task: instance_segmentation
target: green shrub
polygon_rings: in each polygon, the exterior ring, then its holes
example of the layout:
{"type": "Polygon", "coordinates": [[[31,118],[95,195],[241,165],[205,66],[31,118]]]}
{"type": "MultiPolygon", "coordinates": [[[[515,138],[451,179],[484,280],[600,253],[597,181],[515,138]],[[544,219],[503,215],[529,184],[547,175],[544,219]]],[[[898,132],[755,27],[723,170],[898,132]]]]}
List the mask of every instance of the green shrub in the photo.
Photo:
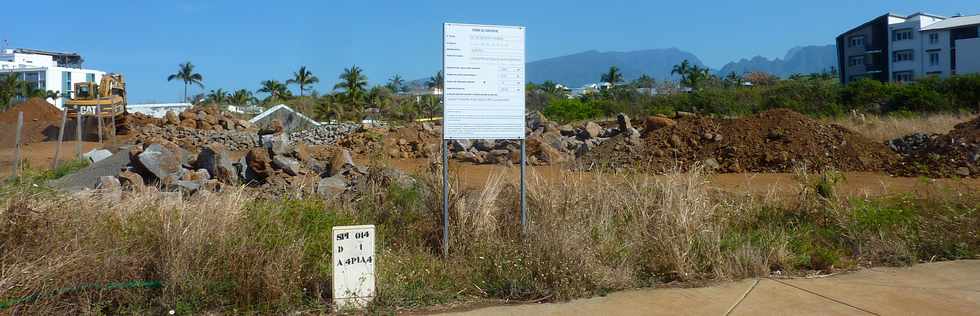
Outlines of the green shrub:
{"type": "Polygon", "coordinates": [[[593,102],[586,101],[584,102],[578,99],[558,99],[548,105],[543,112],[548,118],[555,120],[561,123],[568,123],[574,121],[589,119],[597,117],[602,113],[600,109],[596,108],[593,102]]]}

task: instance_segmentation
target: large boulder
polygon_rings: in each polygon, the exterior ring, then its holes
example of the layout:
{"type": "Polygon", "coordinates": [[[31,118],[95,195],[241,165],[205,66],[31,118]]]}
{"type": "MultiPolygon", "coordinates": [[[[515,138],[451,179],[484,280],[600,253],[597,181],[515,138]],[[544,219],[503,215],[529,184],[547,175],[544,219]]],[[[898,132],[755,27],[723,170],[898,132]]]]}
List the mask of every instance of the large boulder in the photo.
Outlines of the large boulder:
{"type": "Polygon", "coordinates": [[[645,123],[645,132],[647,132],[665,127],[672,126],[676,124],[674,120],[665,117],[659,116],[651,116],[646,118],[645,123]]]}
{"type": "Polygon", "coordinates": [[[253,148],[247,152],[245,158],[246,162],[246,166],[258,179],[262,180],[269,177],[273,173],[272,162],[267,151],[262,148],[253,148]]]}
{"type": "Polygon", "coordinates": [[[273,158],[273,166],[283,171],[291,176],[297,176],[301,170],[301,166],[299,162],[295,159],[280,155],[273,158]]]}
{"type": "Polygon", "coordinates": [[[217,143],[213,143],[203,147],[198,155],[195,167],[206,170],[213,178],[227,184],[236,184],[238,181],[238,176],[232,160],[229,157],[224,145],[217,143]]]}
{"type": "Polygon", "coordinates": [[[450,141],[450,146],[452,151],[458,152],[462,152],[467,150],[472,147],[472,144],[470,140],[464,139],[454,139],[450,141]]]}
{"type": "Polygon", "coordinates": [[[632,124],[631,126],[630,118],[624,113],[619,113],[617,116],[618,131],[621,133],[625,132],[631,129],[632,129],[632,124]]]}
{"type": "Polygon", "coordinates": [[[142,169],[148,172],[157,179],[164,179],[171,175],[179,173],[182,169],[183,160],[180,153],[174,151],[159,143],[147,145],[144,149],[138,156],[137,161],[142,169]]]}
{"type": "Polygon", "coordinates": [[[180,124],[180,120],[177,115],[177,114],[172,111],[167,111],[165,115],[164,124],[167,125],[178,125],[180,124]]]}
{"type": "Polygon", "coordinates": [[[604,130],[601,126],[594,122],[589,122],[585,124],[583,129],[584,131],[582,135],[584,139],[592,139],[597,138],[601,136],[604,130]]]}
{"type": "Polygon", "coordinates": [[[261,136],[261,140],[262,146],[270,151],[274,155],[284,155],[289,154],[292,150],[291,146],[291,142],[288,135],[284,133],[280,133],[276,134],[269,134],[261,136]]]}
{"type": "Polygon", "coordinates": [[[348,184],[346,178],[340,175],[324,178],[319,181],[317,188],[317,193],[329,199],[335,198],[344,193],[347,189],[348,184]]]}
{"type": "Polygon", "coordinates": [[[341,149],[343,150],[338,151],[330,164],[330,176],[336,176],[356,167],[354,163],[350,152],[346,149],[341,149]]]}

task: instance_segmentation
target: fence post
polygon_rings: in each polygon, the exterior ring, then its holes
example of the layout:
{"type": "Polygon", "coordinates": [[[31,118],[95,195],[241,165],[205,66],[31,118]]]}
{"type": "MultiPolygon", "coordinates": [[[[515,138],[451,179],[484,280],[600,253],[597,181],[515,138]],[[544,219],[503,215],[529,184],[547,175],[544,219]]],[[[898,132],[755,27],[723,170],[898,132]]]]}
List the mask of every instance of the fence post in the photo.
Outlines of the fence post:
{"type": "Polygon", "coordinates": [[[60,151],[63,141],[64,133],[67,117],[67,109],[63,108],[61,121],[59,129],[58,140],[57,146],[55,150],[52,167],[52,169],[56,169],[59,165],[60,151]]]}
{"type": "Polygon", "coordinates": [[[80,158],[82,149],[82,124],[83,117],[81,112],[76,108],[76,147],[75,145],[76,153],[76,158],[80,158]]]}
{"type": "Polygon", "coordinates": [[[15,156],[13,164],[13,176],[16,177],[19,175],[19,165],[21,158],[21,140],[23,124],[23,112],[18,112],[18,116],[17,127],[15,135],[16,139],[15,156]]]}

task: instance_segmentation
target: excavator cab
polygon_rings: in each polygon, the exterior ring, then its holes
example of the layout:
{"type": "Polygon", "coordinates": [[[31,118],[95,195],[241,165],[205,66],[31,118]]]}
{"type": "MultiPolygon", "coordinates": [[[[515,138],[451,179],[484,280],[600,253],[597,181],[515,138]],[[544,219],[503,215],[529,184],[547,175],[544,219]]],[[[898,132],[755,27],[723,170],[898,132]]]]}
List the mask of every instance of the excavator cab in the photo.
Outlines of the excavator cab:
{"type": "Polygon", "coordinates": [[[73,99],[87,99],[85,100],[94,99],[98,94],[98,86],[93,82],[84,82],[80,83],[74,83],[74,90],[72,96],[73,99]]]}
{"type": "Polygon", "coordinates": [[[113,117],[125,113],[127,100],[124,80],[121,74],[110,73],[103,75],[99,84],[92,82],[83,82],[74,84],[72,94],[69,99],[65,101],[65,107],[68,112],[68,117],[76,117],[79,115],[94,115],[100,117],[113,117]]]}

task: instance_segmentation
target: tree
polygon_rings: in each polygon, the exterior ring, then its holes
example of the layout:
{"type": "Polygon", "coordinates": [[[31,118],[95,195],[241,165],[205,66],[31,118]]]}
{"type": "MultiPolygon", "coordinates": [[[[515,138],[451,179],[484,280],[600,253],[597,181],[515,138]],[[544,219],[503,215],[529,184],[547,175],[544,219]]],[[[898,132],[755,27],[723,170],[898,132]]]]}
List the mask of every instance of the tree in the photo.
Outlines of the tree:
{"type": "Polygon", "coordinates": [[[428,79],[426,83],[427,88],[432,89],[437,89],[442,90],[444,86],[444,76],[442,71],[441,70],[438,72],[433,76],[428,79]]]}
{"type": "Polygon", "coordinates": [[[601,76],[601,81],[606,82],[613,86],[619,83],[624,81],[623,76],[619,68],[615,66],[611,66],[607,72],[601,76]]]}
{"type": "Polygon", "coordinates": [[[13,74],[9,74],[0,76],[0,110],[4,110],[10,103],[13,98],[18,95],[18,91],[20,91],[22,86],[24,83],[18,79],[17,75],[13,74]]]}
{"type": "Polygon", "coordinates": [[[726,86],[737,87],[742,85],[744,81],[744,79],[739,75],[733,71],[732,72],[731,72],[725,77],[724,82],[726,86]]]}
{"type": "Polygon", "coordinates": [[[184,92],[183,96],[186,101],[187,97],[187,87],[192,84],[196,84],[202,88],[204,87],[203,82],[203,78],[201,74],[194,72],[194,65],[189,61],[180,65],[177,73],[170,75],[167,79],[169,83],[169,81],[178,80],[183,81],[184,85],[184,92]]]}
{"type": "Polygon", "coordinates": [[[261,87],[257,92],[263,93],[267,93],[270,95],[265,100],[265,102],[273,102],[277,101],[282,100],[290,96],[286,85],[276,80],[266,80],[261,82],[261,87]]]}
{"type": "Polygon", "coordinates": [[[363,74],[362,69],[355,65],[345,69],[343,73],[338,77],[341,81],[334,86],[334,89],[341,89],[346,100],[349,104],[354,105],[363,100],[367,84],[367,77],[363,74]]]}
{"type": "Polygon", "coordinates": [[[228,93],[222,89],[218,88],[220,89],[215,90],[211,90],[206,96],[205,102],[212,104],[221,105],[229,102],[230,97],[228,93]]]}
{"type": "Polygon", "coordinates": [[[239,106],[243,106],[253,104],[258,100],[253,96],[252,92],[246,89],[239,89],[232,94],[229,99],[229,102],[235,105],[239,106]]]}
{"type": "Polygon", "coordinates": [[[640,88],[652,88],[654,87],[656,83],[655,79],[646,74],[643,74],[633,82],[635,87],[640,88]]]}
{"type": "Polygon", "coordinates": [[[744,78],[746,81],[750,82],[755,86],[768,86],[774,84],[778,79],[777,77],[771,74],[765,72],[757,71],[755,72],[751,72],[745,75],[744,78]]]}
{"type": "Polygon", "coordinates": [[[396,74],[387,82],[386,87],[393,92],[397,93],[400,92],[404,92],[405,87],[403,78],[400,75],[396,74]]]}
{"type": "Polygon", "coordinates": [[[686,59],[681,62],[681,63],[674,66],[671,71],[671,75],[681,75],[681,82],[687,82],[687,77],[690,73],[692,68],[689,61],[686,59]]]}
{"type": "Polygon", "coordinates": [[[319,79],[313,75],[311,71],[307,70],[306,66],[301,66],[299,70],[293,74],[293,78],[286,81],[286,85],[295,84],[299,86],[300,96],[303,97],[304,95],[304,91],[306,86],[318,83],[319,79]]]}

